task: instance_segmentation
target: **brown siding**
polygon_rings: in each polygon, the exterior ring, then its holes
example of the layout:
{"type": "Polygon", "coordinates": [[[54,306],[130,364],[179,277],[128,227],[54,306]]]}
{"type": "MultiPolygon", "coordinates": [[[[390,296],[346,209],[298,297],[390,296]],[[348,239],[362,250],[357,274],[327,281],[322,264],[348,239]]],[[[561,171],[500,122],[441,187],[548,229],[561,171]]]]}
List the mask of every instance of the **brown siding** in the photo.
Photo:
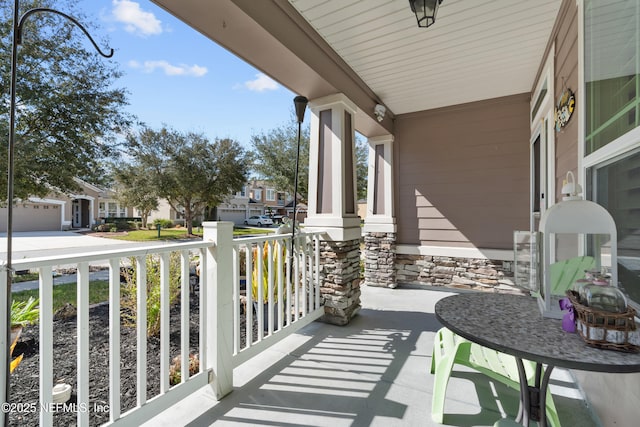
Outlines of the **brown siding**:
{"type": "MultiPolygon", "coordinates": [[[[553,38],[555,43],[554,86],[554,103],[558,100],[566,87],[574,91],[577,101],[582,94],[578,84],[578,9],[575,1],[565,1],[559,15],[557,26],[557,32],[553,38]]],[[[560,191],[568,170],[572,171],[577,177],[578,145],[578,113],[576,109],[568,124],[559,132],[555,133],[556,140],[555,151],[556,163],[555,167],[556,187],[556,201],[560,201],[562,197],[560,191]]]]}
{"type": "Polygon", "coordinates": [[[332,213],[332,208],[331,202],[332,194],[332,173],[331,169],[332,143],[331,131],[332,127],[332,114],[331,110],[324,110],[320,112],[320,116],[318,156],[318,176],[317,180],[318,184],[317,195],[317,213],[332,213]]]}
{"type": "Polygon", "coordinates": [[[396,120],[396,146],[398,195],[398,243],[440,246],[509,249],[513,246],[513,230],[528,228],[529,173],[529,93],[399,116],[396,120]]]}

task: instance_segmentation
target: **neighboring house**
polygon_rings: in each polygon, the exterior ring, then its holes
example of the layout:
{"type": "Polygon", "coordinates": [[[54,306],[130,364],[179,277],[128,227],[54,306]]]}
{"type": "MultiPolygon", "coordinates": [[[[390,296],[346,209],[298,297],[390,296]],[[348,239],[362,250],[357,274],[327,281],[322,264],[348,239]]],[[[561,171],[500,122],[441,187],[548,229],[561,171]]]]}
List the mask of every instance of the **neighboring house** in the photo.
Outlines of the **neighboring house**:
{"type": "Polygon", "coordinates": [[[291,196],[287,193],[276,189],[274,185],[267,181],[254,179],[247,183],[242,190],[232,196],[228,196],[217,208],[217,219],[223,221],[231,221],[238,225],[243,224],[245,220],[251,216],[264,214],[269,215],[281,215],[286,216],[291,209],[287,209],[286,204],[292,200],[291,196]]]}
{"type": "Polygon", "coordinates": [[[250,185],[247,184],[238,192],[233,195],[227,196],[223,202],[218,205],[217,210],[217,219],[221,221],[230,221],[237,225],[242,225],[247,218],[254,215],[260,215],[264,213],[264,204],[259,200],[253,199],[250,195],[250,185]]]}
{"type": "Polygon", "coordinates": [[[264,213],[270,215],[286,215],[285,205],[292,200],[291,194],[278,190],[273,184],[265,180],[253,180],[247,185],[249,197],[264,204],[264,213]]]}
{"type": "MultiPolygon", "coordinates": [[[[624,272],[624,287],[634,307],[640,307],[640,219],[640,41],[640,9],[637,1],[569,0],[465,2],[443,1],[434,26],[418,29],[407,1],[350,2],[347,8],[342,1],[181,2],[152,0],[298,95],[307,96],[311,113],[308,212],[306,227],[326,231],[328,239],[356,249],[358,240],[365,233],[365,284],[392,287],[408,282],[465,285],[467,274],[492,273],[482,283],[497,286],[499,273],[512,267],[514,230],[535,230],[544,211],[562,200],[561,190],[567,171],[572,171],[583,188],[585,197],[606,207],[618,224],[618,269],[624,272]],[[354,130],[369,139],[368,208],[363,230],[357,217],[354,171],[354,130]],[[211,16],[233,16],[233,31],[222,29],[211,16]],[[565,96],[571,89],[576,98],[565,96]]],[[[636,396],[640,374],[620,376],[575,372],[600,418],[612,425],[633,425],[637,420],[636,396]]],[[[344,271],[334,277],[343,299],[339,311],[348,316],[358,312],[360,280],[344,271]]],[[[591,241],[574,239],[557,248],[560,255],[591,252],[591,241]]]]}
{"type": "MultiPolygon", "coordinates": [[[[170,220],[176,225],[184,225],[184,215],[180,212],[173,209],[166,199],[159,199],[158,202],[158,208],[150,212],[147,218],[147,224],[152,224],[154,220],[159,219],[170,220]]],[[[138,209],[134,209],[135,215],[140,216],[138,209]]]]}
{"type": "MultiPolygon", "coordinates": [[[[111,190],[103,189],[76,178],[76,182],[81,187],[77,193],[67,195],[53,192],[43,198],[31,197],[15,204],[13,214],[13,231],[28,231],[61,230],[85,228],[89,228],[95,224],[103,222],[106,217],[131,217],[134,210],[121,205],[115,198],[115,193],[111,190]]],[[[6,232],[6,208],[0,208],[0,231],[6,232]]]]}

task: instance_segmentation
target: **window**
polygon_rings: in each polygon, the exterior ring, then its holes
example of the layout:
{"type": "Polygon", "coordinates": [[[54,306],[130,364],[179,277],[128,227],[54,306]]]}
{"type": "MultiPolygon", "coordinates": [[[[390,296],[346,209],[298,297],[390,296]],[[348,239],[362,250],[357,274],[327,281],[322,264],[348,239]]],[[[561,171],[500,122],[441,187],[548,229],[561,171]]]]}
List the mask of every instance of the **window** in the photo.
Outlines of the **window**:
{"type": "Polygon", "coordinates": [[[127,216],[127,212],[126,207],[120,206],[119,207],[119,216],[121,217],[125,217],[127,216]]]}
{"type": "Polygon", "coordinates": [[[101,217],[105,217],[105,212],[106,214],[105,207],[105,202],[99,202],[98,212],[98,216],[101,217]]]}
{"type": "Polygon", "coordinates": [[[247,188],[246,186],[242,188],[241,191],[237,192],[236,195],[236,196],[241,197],[246,197],[247,193],[247,188]]]}
{"type": "Polygon", "coordinates": [[[640,25],[637,19],[640,9],[640,2],[600,0],[585,0],[585,68],[584,72],[586,85],[585,92],[586,110],[585,155],[591,154],[636,127],[640,124],[640,83],[638,74],[640,73],[640,25]]]}
{"type": "Polygon", "coordinates": [[[262,196],[261,193],[261,189],[258,189],[254,190],[254,196],[255,200],[261,200],[262,196]]]}
{"type": "Polygon", "coordinates": [[[640,150],[636,150],[634,153],[615,159],[600,166],[591,169],[588,174],[591,178],[591,190],[593,198],[596,202],[605,207],[613,217],[616,223],[618,244],[617,250],[618,264],[618,280],[621,288],[629,298],[640,305],[640,150]]]}
{"type": "Polygon", "coordinates": [[[276,191],[273,189],[267,189],[266,192],[266,200],[269,201],[275,201],[276,199],[276,191]]]}
{"type": "MultiPolygon", "coordinates": [[[[640,141],[635,130],[640,124],[640,20],[640,4],[636,2],[597,0],[584,0],[585,94],[585,138],[586,196],[606,208],[615,220],[617,228],[618,284],[636,308],[640,307],[640,141]],[[598,151],[614,141],[619,141],[607,149],[598,151]],[[625,145],[617,145],[623,140],[625,145]]],[[[587,251],[592,243],[587,240],[587,251]]]]}
{"type": "Polygon", "coordinates": [[[109,218],[117,217],[118,210],[116,209],[118,208],[116,203],[113,202],[107,203],[108,217],[111,217],[109,218]]]}

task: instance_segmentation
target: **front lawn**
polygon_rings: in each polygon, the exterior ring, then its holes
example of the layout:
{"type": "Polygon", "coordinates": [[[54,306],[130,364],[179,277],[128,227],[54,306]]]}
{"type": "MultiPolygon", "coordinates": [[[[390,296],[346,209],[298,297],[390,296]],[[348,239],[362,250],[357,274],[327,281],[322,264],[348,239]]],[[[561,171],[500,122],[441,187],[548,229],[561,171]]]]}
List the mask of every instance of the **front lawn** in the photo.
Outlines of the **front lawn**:
{"type": "Polygon", "coordinates": [[[202,237],[202,231],[200,231],[194,227],[193,230],[193,236],[188,237],[185,228],[176,228],[160,229],[160,237],[158,237],[158,230],[133,230],[126,233],[111,236],[105,235],[104,237],[114,238],[115,239],[129,241],[144,241],[167,240],[182,240],[182,239],[202,237]]]}
{"type": "MultiPolygon", "coordinates": [[[[104,237],[112,238],[120,240],[131,241],[146,241],[169,240],[178,240],[202,238],[203,233],[202,228],[194,227],[192,236],[187,236],[185,228],[176,228],[160,229],[160,237],[158,237],[158,230],[133,230],[126,233],[111,235],[105,234],[104,237]]],[[[234,237],[250,235],[267,234],[274,233],[276,229],[250,228],[238,228],[234,227],[234,237]]]]}
{"type": "MultiPolygon", "coordinates": [[[[53,312],[55,312],[67,303],[70,303],[75,306],[77,299],[77,285],[74,281],[73,283],[57,284],[53,287],[53,312]]],[[[108,281],[91,281],[89,287],[89,303],[92,304],[108,301],[109,297],[109,285],[108,281]]],[[[39,289],[31,289],[12,293],[12,299],[15,301],[27,301],[30,297],[39,298],[39,289]]]]}

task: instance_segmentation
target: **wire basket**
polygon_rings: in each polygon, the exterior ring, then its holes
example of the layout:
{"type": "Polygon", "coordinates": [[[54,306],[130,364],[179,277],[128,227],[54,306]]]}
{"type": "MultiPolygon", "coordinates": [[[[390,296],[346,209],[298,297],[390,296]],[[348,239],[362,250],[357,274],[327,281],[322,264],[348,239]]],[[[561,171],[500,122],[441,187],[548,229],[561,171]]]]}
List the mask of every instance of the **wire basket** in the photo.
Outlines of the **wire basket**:
{"type": "Polygon", "coordinates": [[[566,293],[574,308],[576,319],[576,328],[582,338],[588,345],[599,348],[621,351],[632,352],[640,352],[640,337],[636,328],[635,320],[636,312],[632,307],[628,307],[626,312],[620,313],[615,313],[598,310],[581,304],[576,292],[570,290],[566,293]]]}

